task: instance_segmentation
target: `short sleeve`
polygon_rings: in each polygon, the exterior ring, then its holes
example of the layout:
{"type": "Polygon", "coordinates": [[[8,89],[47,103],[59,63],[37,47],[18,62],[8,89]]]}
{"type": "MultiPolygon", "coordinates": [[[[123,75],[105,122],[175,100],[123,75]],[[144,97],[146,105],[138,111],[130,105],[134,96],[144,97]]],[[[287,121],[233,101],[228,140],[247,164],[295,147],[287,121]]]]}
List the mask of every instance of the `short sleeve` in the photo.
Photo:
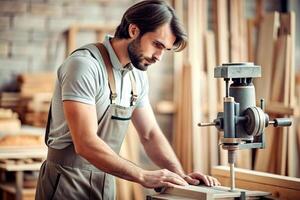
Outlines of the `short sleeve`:
{"type": "Polygon", "coordinates": [[[71,100],[78,101],[84,103],[91,104],[95,104],[96,93],[99,81],[97,81],[97,77],[96,64],[89,57],[79,56],[71,56],[61,68],[59,69],[58,76],[61,84],[62,98],[63,101],[67,100],[71,100]]]}
{"type": "Polygon", "coordinates": [[[144,84],[141,85],[140,96],[139,95],[138,100],[136,106],[138,108],[144,107],[149,104],[149,99],[148,95],[149,91],[149,86],[147,74],[146,72],[142,72],[142,76],[139,78],[143,79],[140,81],[144,84]]]}

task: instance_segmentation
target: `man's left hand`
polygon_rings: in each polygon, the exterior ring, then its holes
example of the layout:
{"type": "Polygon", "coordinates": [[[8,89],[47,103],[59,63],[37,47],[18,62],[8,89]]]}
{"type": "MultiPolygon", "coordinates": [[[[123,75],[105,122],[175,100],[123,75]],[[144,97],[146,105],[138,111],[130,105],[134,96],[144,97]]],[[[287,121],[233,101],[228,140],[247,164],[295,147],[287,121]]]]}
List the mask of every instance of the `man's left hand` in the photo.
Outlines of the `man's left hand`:
{"type": "Polygon", "coordinates": [[[205,185],[210,186],[219,186],[221,185],[219,181],[215,178],[211,176],[203,174],[203,173],[198,172],[194,172],[187,175],[183,176],[184,180],[188,182],[189,184],[194,185],[198,185],[202,182],[204,182],[205,185]]]}

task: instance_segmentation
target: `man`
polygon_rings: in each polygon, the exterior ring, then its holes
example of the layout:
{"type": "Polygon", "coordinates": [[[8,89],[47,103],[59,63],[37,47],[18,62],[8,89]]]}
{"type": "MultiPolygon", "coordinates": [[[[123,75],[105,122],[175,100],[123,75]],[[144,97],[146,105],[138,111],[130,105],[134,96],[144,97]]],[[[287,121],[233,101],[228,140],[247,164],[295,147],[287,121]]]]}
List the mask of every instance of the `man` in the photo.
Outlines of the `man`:
{"type": "Polygon", "coordinates": [[[182,50],[186,44],[186,35],[172,9],[164,1],[154,0],[149,0],[135,4],[126,11],[120,24],[117,28],[114,37],[106,36],[104,43],[90,44],[74,51],[64,62],[60,67],[57,74],[58,78],[50,109],[45,140],[48,147],[47,159],[41,167],[35,199],[115,199],[115,185],[113,176],[136,182],[147,188],[170,187],[176,185],[199,184],[201,179],[208,186],[220,185],[218,181],[214,178],[197,172],[186,175],[183,170],[170,145],[164,136],[156,121],[148,99],[148,85],[146,71],[148,66],[160,60],[165,50],[182,50]],[[118,155],[130,118],[137,131],[146,152],[153,161],[163,169],[151,171],[145,170],[118,155]]]}

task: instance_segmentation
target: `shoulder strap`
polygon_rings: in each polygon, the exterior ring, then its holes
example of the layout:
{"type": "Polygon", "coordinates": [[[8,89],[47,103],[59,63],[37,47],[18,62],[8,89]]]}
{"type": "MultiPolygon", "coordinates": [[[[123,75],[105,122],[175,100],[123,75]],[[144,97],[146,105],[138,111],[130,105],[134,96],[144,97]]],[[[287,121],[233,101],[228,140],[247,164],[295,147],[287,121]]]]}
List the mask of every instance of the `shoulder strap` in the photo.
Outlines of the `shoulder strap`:
{"type": "Polygon", "coordinates": [[[116,101],[117,96],[116,89],[115,81],[113,73],[113,67],[110,59],[109,56],[108,52],[105,46],[101,43],[94,44],[99,50],[101,54],[105,64],[108,76],[109,87],[111,92],[110,99],[111,99],[111,103],[115,103],[116,101]]]}

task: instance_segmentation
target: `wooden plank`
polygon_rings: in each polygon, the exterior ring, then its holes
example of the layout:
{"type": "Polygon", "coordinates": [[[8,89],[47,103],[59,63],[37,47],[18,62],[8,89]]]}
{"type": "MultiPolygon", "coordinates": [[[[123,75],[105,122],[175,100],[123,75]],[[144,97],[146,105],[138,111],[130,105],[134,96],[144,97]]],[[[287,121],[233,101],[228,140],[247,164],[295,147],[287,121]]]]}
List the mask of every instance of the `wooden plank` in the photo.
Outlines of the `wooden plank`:
{"type": "Polygon", "coordinates": [[[241,58],[240,39],[241,41],[240,34],[240,27],[239,10],[239,1],[241,0],[231,0],[230,2],[229,0],[230,7],[229,5],[230,12],[229,10],[230,32],[230,62],[241,62],[241,58]]]}
{"type": "MultiPolygon", "coordinates": [[[[204,200],[223,199],[239,197],[240,197],[242,191],[246,193],[246,197],[261,197],[269,195],[269,193],[267,192],[255,191],[250,191],[236,188],[236,191],[232,192],[230,192],[228,187],[218,186],[213,187],[201,186],[194,186],[190,185],[188,186],[175,186],[172,188],[167,188],[162,194],[162,196],[166,194],[168,195],[172,195],[170,199],[173,199],[173,197],[180,197],[183,199],[191,199],[204,200]]],[[[156,195],[155,197],[160,197],[160,195],[156,195]]]]}
{"type": "MultiPolygon", "coordinates": [[[[210,88],[206,91],[208,92],[208,97],[207,101],[208,105],[208,120],[210,121],[214,120],[217,116],[218,111],[217,110],[217,79],[214,78],[214,69],[216,66],[216,59],[215,38],[214,33],[210,31],[207,31],[205,37],[205,56],[207,72],[207,86],[205,86],[210,88]]],[[[208,128],[209,132],[209,142],[208,140],[209,146],[209,166],[211,167],[218,164],[218,132],[216,128],[214,127],[210,127],[208,128]]]]}
{"type": "MultiPolygon", "coordinates": [[[[279,36],[276,42],[275,57],[274,71],[273,80],[273,85],[271,95],[271,100],[275,102],[282,102],[284,106],[289,106],[289,102],[290,86],[289,82],[290,78],[290,55],[289,57],[291,47],[290,42],[291,39],[289,35],[284,34],[279,36]]],[[[277,143],[277,153],[272,160],[276,160],[276,168],[275,172],[282,175],[286,175],[287,155],[287,144],[288,128],[280,128],[276,130],[276,134],[278,138],[277,143]]],[[[286,114],[285,117],[289,117],[286,114]]]]}
{"type": "Polygon", "coordinates": [[[26,147],[1,147],[0,150],[0,159],[14,159],[31,158],[45,158],[47,154],[47,148],[45,147],[36,147],[28,146],[26,147]]]}
{"type": "Polygon", "coordinates": [[[258,47],[256,57],[256,64],[260,65],[262,69],[262,77],[255,80],[256,90],[256,94],[259,99],[264,98],[267,102],[270,100],[271,82],[272,69],[274,57],[273,53],[274,49],[274,43],[277,38],[277,32],[279,25],[279,16],[278,12],[273,12],[275,13],[270,13],[266,14],[260,26],[258,42],[258,47]]]}
{"type": "MultiPolygon", "coordinates": [[[[276,155],[276,149],[273,148],[275,142],[274,139],[276,136],[276,132],[273,130],[276,128],[272,127],[268,127],[265,131],[265,138],[266,148],[264,149],[257,149],[255,159],[254,169],[258,171],[266,172],[270,172],[271,160],[271,155],[276,155]]],[[[272,172],[274,172],[273,170],[272,172]]]]}
{"type": "Polygon", "coordinates": [[[291,39],[291,44],[289,58],[290,62],[289,67],[290,65],[290,83],[289,81],[290,89],[291,93],[289,94],[290,96],[290,105],[295,105],[295,99],[294,95],[295,89],[295,41],[296,43],[295,36],[295,29],[296,23],[295,14],[294,12],[290,12],[286,14],[281,13],[283,14],[280,15],[280,24],[279,35],[283,35],[287,34],[290,35],[291,39]]]}
{"type": "Polygon", "coordinates": [[[75,26],[72,27],[68,30],[66,34],[67,36],[67,40],[66,53],[66,57],[72,53],[76,48],[76,36],[78,32],[78,28],[75,26]]]}
{"type": "Polygon", "coordinates": [[[265,111],[270,114],[288,115],[291,116],[289,115],[299,116],[299,109],[295,107],[286,106],[282,103],[278,102],[270,102],[266,104],[266,106],[265,111]]]}
{"type": "MultiPolygon", "coordinates": [[[[174,55],[173,58],[174,82],[173,97],[177,108],[177,112],[175,114],[173,120],[174,118],[175,123],[173,123],[174,134],[172,143],[174,150],[176,154],[179,159],[181,158],[180,153],[180,140],[182,135],[181,128],[183,120],[182,119],[182,104],[183,106],[182,98],[182,94],[183,88],[182,90],[183,66],[183,52],[177,52],[175,57],[174,55]]],[[[183,15],[183,1],[181,0],[174,0],[173,2],[173,6],[176,11],[178,17],[180,21],[184,22],[183,15]]]]}
{"type": "Polygon", "coordinates": [[[191,88],[191,83],[192,85],[191,79],[192,67],[189,65],[185,65],[183,71],[183,97],[182,114],[184,121],[184,123],[182,123],[182,127],[180,139],[181,139],[180,143],[181,151],[180,155],[181,155],[182,166],[186,172],[192,172],[193,170],[193,142],[192,115],[192,98],[191,89],[187,89],[187,88],[191,88]]]}
{"type": "MultiPolygon", "coordinates": [[[[253,190],[257,190],[257,189],[272,193],[272,197],[283,199],[287,199],[291,200],[296,199],[300,196],[300,179],[298,178],[283,176],[274,174],[255,171],[251,170],[237,168],[235,169],[236,175],[236,186],[242,188],[253,190]]],[[[215,166],[212,171],[212,175],[216,177],[220,180],[223,185],[229,185],[230,183],[229,167],[223,166],[215,166]]]]}
{"type": "Polygon", "coordinates": [[[217,51],[217,65],[221,65],[223,63],[227,63],[229,60],[229,37],[228,32],[229,30],[227,21],[228,19],[228,14],[227,10],[228,6],[228,2],[223,0],[215,0],[211,3],[213,3],[214,19],[214,32],[216,33],[217,51]]]}
{"type": "MultiPolygon", "coordinates": [[[[281,35],[283,36],[279,36],[278,40],[276,42],[276,47],[275,60],[273,80],[277,80],[272,82],[272,86],[271,97],[271,101],[278,102],[283,102],[283,97],[288,97],[288,95],[282,95],[282,91],[286,92],[286,89],[288,92],[289,88],[284,88],[285,86],[290,84],[285,84],[285,80],[289,80],[289,73],[285,73],[285,69],[286,71],[290,66],[285,65],[288,59],[286,54],[287,54],[288,47],[287,45],[289,37],[288,35],[281,35]]],[[[287,106],[285,102],[284,105],[286,105],[287,106]]]]}
{"type": "MultiPolygon", "coordinates": [[[[219,66],[223,63],[228,63],[229,61],[229,29],[227,21],[228,21],[228,1],[220,0],[215,0],[213,1],[212,2],[213,7],[214,27],[214,31],[216,34],[217,59],[217,63],[215,63],[219,66]]],[[[225,95],[225,85],[223,80],[222,79],[218,79],[218,107],[222,107],[223,103],[223,98],[225,95]]],[[[227,151],[226,151],[221,148],[220,149],[220,163],[223,164],[227,164],[227,151]]]]}
{"type": "Polygon", "coordinates": [[[254,19],[247,19],[247,43],[248,51],[247,49],[248,53],[248,61],[253,62],[254,62],[255,58],[254,60],[254,45],[255,47],[254,41],[254,37],[255,33],[254,32],[255,28],[254,19]]]}
{"type": "Polygon", "coordinates": [[[201,137],[201,130],[197,125],[202,118],[201,105],[201,97],[202,93],[201,88],[199,91],[199,87],[202,84],[200,79],[203,68],[203,36],[205,27],[202,26],[203,16],[206,11],[206,6],[205,0],[201,2],[197,0],[191,0],[187,2],[188,11],[187,9],[188,19],[188,36],[189,40],[188,51],[188,59],[191,65],[191,99],[192,97],[191,103],[192,111],[196,110],[199,112],[191,112],[192,139],[193,164],[193,169],[202,171],[205,173],[203,170],[206,164],[202,161],[201,157],[204,156],[201,151],[201,145],[203,141],[201,137]]]}

